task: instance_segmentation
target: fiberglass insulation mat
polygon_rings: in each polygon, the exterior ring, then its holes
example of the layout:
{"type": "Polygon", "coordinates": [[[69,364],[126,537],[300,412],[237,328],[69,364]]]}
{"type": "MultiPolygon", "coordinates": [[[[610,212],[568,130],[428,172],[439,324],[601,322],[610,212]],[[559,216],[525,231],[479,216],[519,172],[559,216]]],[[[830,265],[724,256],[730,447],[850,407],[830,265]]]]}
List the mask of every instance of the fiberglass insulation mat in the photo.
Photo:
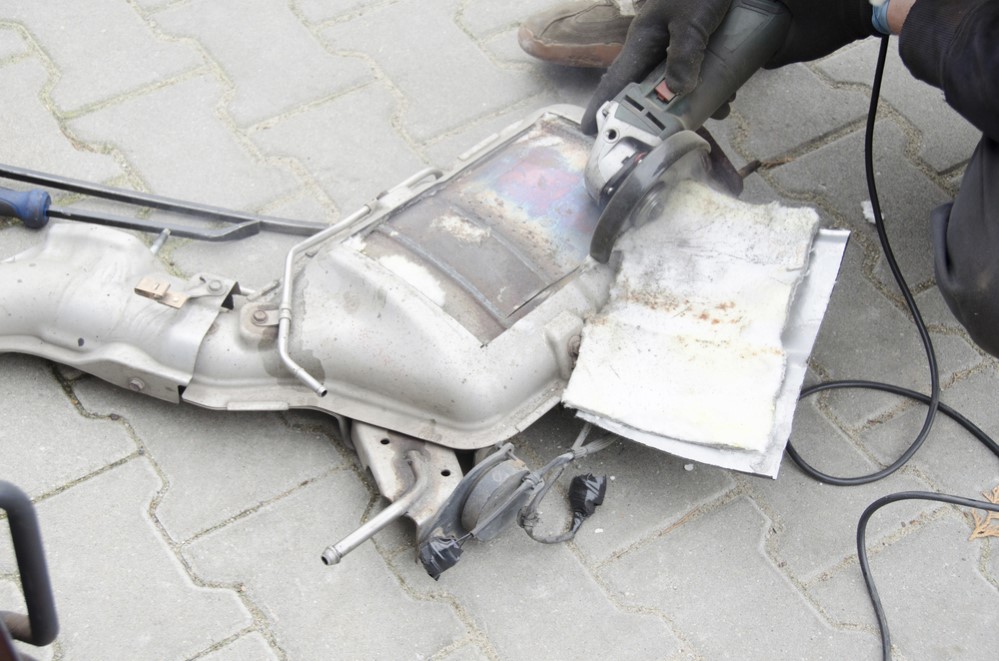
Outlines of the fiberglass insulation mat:
{"type": "Polygon", "coordinates": [[[627,233],[615,244],[621,261],[608,303],[585,327],[578,361],[562,400],[599,425],[601,419],[644,433],[694,444],[763,453],[774,435],[776,402],[785,379],[786,357],[781,338],[796,289],[805,274],[812,243],[818,229],[818,217],[813,209],[742,203],[695,183],[684,184],[673,191],[657,218],[627,233]]]}

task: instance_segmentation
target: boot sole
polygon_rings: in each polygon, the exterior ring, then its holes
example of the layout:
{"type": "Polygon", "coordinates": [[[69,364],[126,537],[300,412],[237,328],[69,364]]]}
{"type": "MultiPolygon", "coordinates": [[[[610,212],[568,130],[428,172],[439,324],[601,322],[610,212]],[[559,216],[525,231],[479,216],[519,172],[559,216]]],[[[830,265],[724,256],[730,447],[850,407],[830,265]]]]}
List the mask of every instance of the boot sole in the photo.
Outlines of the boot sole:
{"type": "Polygon", "coordinates": [[[540,41],[525,25],[518,30],[518,42],[522,49],[530,55],[541,60],[567,66],[587,68],[608,68],[623,48],[623,44],[597,44],[581,45],[559,44],[547,44],[540,41]]]}

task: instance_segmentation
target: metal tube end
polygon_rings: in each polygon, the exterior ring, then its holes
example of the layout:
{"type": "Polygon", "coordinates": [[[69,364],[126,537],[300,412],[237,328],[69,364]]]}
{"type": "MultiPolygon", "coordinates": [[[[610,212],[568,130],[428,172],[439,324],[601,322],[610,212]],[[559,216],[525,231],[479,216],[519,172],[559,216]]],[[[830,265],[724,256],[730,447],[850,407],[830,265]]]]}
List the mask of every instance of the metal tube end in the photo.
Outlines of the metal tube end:
{"type": "Polygon", "coordinates": [[[330,566],[338,564],[342,559],[343,555],[333,546],[329,546],[324,551],[321,557],[324,564],[330,566]]]}

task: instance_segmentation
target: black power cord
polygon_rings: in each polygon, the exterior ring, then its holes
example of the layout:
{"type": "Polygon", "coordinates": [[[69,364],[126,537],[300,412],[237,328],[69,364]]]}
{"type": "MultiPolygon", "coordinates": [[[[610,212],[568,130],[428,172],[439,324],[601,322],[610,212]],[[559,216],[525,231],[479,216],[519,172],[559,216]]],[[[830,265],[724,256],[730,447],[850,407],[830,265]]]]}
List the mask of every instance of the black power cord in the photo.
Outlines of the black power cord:
{"type": "MultiPolygon", "coordinates": [[[[931,386],[929,395],[886,383],[860,380],[840,380],[821,383],[802,389],[799,399],[827,390],[862,388],[887,392],[925,403],[927,410],[923,425],[915,439],[899,458],[886,467],[867,475],[852,477],[837,477],[821,472],[804,460],[790,442],[786,447],[787,453],[803,472],[818,481],[836,486],[849,486],[867,484],[889,476],[905,465],[924,443],[930,432],[938,411],[954,420],[999,457],[999,445],[983,431],[960,413],[940,402],[939,368],[928,330],[896,261],[886,233],[874,176],[873,157],[873,135],[876,113],[889,42],[889,37],[882,38],[872,89],[865,134],[865,172],[877,232],[886,261],[907,305],[926,353],[930,375],[931,386]]],[[[999,511],[999,506],[989,502],[930,492],[903,492],[886,496],[874,502],[865,510],[858,523],[857,534],[858,559],[878,622],[882,644],[882,657],[887,660],[891,658],[891,642],[887,619],[869,565],[865,541],[867,523],[871,516],[883,506],[897,501],[918,499],[941,502],[991,511],[999,511]]]]}

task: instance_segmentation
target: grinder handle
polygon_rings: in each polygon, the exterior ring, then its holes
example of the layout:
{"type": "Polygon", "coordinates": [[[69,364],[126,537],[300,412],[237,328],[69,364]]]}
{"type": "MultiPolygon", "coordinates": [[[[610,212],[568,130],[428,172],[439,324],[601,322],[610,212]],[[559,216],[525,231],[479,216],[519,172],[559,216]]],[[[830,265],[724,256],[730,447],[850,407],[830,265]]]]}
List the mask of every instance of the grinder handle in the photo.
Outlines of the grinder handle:
{"type": "Polygon", "coordinates": [[[783,4],[774,0],[734,0],[722,23],[709,40],[701,68],[699,81],[695,89],[682,97],[664,98],[660,86],[664,81],[665,61],[641,82],[629,84],[619,99],[621,108],[643,124],[641,128],[663,139],[681,129],[696,130],[721,107],[730,100],[739,88],[774,55],[784,42],[791,20],[790,13],[783,4]]]}
{"type": "Polygon", "coordinates": [[[0,187],[0,217],[19,218],[28,228],[37,229],[45,226],[48,221],[48,212],[51,202],[51,198],[47,192],[37,189],[26,191],[19,191],[0,187]]]}

